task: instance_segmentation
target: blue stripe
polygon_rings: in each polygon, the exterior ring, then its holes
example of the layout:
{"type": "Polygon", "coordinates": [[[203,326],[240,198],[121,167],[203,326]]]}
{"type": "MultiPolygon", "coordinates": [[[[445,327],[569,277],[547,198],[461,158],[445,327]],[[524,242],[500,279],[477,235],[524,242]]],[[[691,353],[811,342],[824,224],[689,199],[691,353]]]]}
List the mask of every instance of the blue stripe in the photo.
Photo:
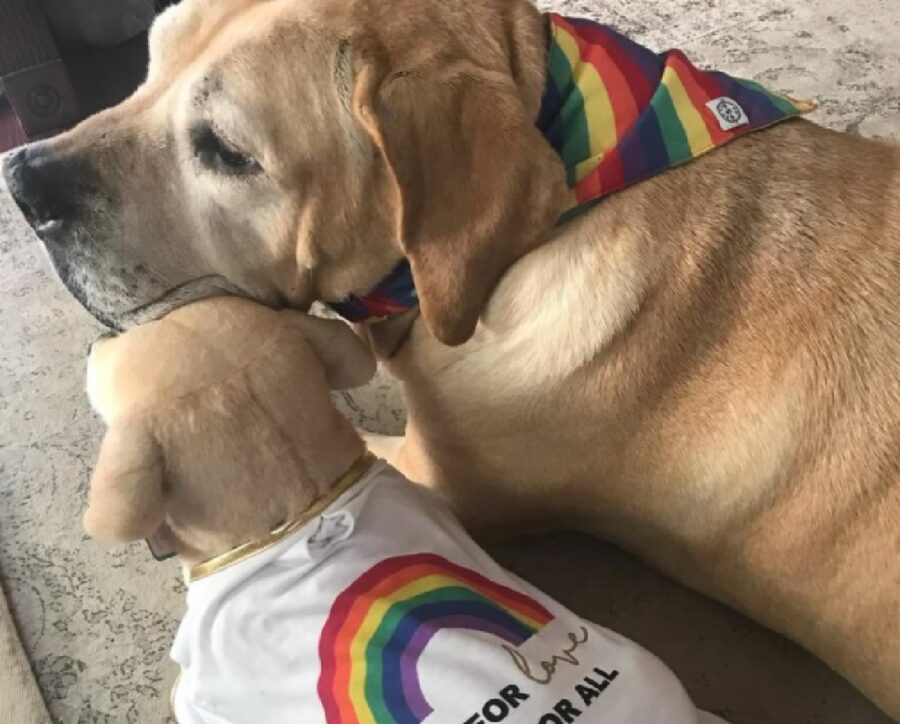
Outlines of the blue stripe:
{"type": "Polygon", "coordinates": [[[744,110],[752,127],[764,126],[784,118],[788,115],[776,106],[767,93],[745,85],[739,80],[720,72],[709,72],[708,74],[716,79],[724,91],[722,95],[730,97],[736,101],[744,110]]]}
{"type": "Polygon", "coordinates": [[[557,153],[561,152],[564,139],[563,133],[564,125],[560,116],[559,112],[563,104],[563,97],[556,84],[548,74],[547,81],[537,121],[535,125],[543,134],[547,140],[557,153]]]}
{"type": "Polygon", "coordinates": [[[633,148],[641,148],[643,162],[641,167],[632,169],[630,163],[627,167],[627,171],[632,172],[627,175],[629,182],[634,183],[668,168],[670,163],[664,138],[654,106],[648,105],[633,128],[624,137],[621,145],[623,158],[629,158],[633,148]]]}

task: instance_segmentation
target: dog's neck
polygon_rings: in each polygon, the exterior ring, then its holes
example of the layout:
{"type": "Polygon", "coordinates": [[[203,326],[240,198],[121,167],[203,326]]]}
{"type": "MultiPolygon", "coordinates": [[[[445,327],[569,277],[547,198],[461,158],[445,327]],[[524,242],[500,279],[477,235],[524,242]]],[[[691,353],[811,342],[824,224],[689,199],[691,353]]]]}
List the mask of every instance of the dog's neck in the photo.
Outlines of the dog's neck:
{"type": "MultiPolygon", "coordinates": [[[[563,163],[571,195],[557,222],[560,226],[595,206],[602,198],[689,161],[744,134],[812,110],[815,106],[768,91],[755,83],[697,69],[679,50],[656,53],[628,39],[606,26],[590,20],[547,14],[548,39],[546,84],[536,125],[563,163]]],[[[357,323],[376,323],[402,315],[419,305],[410,263],[402,259],[389,275],[368,292],[327,304],[347,321],[357,323]]]]}

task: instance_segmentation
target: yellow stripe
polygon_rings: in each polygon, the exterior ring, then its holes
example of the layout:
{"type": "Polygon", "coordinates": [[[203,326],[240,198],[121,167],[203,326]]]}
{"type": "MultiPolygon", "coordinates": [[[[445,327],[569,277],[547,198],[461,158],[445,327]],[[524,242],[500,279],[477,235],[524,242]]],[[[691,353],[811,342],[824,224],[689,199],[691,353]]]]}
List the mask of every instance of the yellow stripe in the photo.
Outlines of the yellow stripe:
{"type": "MultiPolygon", "coordinates": [[[[460,586],[478,592],[464,581],[442,574],[431,574],[409,583],[393,592],[388,596],[379,599],[372,604],[350,645],[350,659],[349,696],[360,724],[377,724],[365,699],[366,661],[366,647],[381,624],[390,607],[396,603],[430,591],[449,586],[460,586]]],[[[542,624],[528,616],[507,608],[502,608],[527,626],[534,629],[540,629],[542,624]]]]}
{"type": "Polygon", "coordinates": [[[616,120],[605,83],[595,67],[589,63],[582,62],[577,42],[562,28],[556,28],[556,41],[572,67],[573,81],[579,90],[584,101],[583,111],[587,122],[590,150],[590,158],[579,163],[576,167],[576,178],[578,183],[596,167],[608,151],[617,145],[616,120]]]}
{"type": "Polygon", "coordinates": [[[699,111],[692,103],[680,79],[674,69],[666,66],[661,82],[668,88],[677,116],[684,129],[693,156],[700,155],[713,145],[712,139],[699,111]]]}

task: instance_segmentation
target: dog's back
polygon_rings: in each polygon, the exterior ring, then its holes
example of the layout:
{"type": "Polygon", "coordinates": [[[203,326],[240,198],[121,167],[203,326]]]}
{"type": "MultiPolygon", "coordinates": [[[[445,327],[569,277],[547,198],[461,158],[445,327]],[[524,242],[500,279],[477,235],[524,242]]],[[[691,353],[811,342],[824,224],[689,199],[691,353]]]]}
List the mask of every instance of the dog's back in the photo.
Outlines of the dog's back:
{"type": "Polygon", "coordinates": [[[613,540],[679,578],[798,640],[848,676],[883,706],[900,710],[894,683],[900,671],[900,652],[884,642],[900,638],[900,486],[898,480],[900,330],[900,149],[827,130],[806,121],[790,121],[735,141],[724,148],[611,197],[513,267],[495,291],[485,317],[486,333],[459,350],[445,350],[418,332],[390,364],[402,378],[416,380],[406,390],[411,419],[401,459],[415,475],[441,483],[468,521],[489,526],[499,517],[483,506],[484,490],[491,489],[506,522],[532,528],[559,520],[613,540]],[[476,398],[492,398],[473,415],[476,398]]]}

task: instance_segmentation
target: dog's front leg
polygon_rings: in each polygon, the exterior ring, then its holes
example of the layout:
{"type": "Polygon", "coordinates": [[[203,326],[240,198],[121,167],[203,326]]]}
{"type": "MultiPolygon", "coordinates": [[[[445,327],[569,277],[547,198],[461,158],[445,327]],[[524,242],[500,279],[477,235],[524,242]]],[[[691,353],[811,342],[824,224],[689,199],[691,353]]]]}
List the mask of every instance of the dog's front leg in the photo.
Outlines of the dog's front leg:
{"type": "Polygon", "coordinates": [[[395,436],[372,433],[360,430],[359,432],[370,452],[378,457],[383,459],[409,477],[402,467],[402,454],[405,440],[405,436],[395,436]]]}
{"type": "Polygon", "coordinates": [[[432,488],[436,487],[436,482],[429,473],[433,473],[433,468],[429,466],[427,459],[417,455],[415,445],[405,436],[394,436],[377,434],[359,430],[361,436],[370,452],[380,458],[386,461],[404,475],[409,480],[432,488]]]}

